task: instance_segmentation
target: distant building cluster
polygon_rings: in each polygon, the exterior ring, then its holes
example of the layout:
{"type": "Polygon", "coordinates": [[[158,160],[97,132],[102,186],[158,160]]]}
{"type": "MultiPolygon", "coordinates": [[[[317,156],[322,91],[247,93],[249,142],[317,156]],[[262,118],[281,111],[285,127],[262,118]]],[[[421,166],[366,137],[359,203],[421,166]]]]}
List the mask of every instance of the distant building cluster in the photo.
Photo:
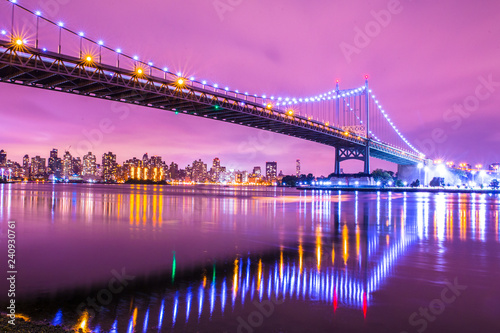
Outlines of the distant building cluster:
{"type": "MultiPolygon", "coordinates": [[[[7,152],[0,150],[0,176],[3,181],[22,181],[88,182],[123,183],[129,181],[136,181],[202,183],[211,183],[270,184],[280,181],[283,177],[283,173],[278,171],[277,162],[266,162],[265,173],[264,175],[260,166],[255,166],[252,172],[230,169],[222,165],[219,158],[214,158],[210,167],[200,159],[193,161],[193,163],[181,169],[175,161],[169,164],[162,160],[162,156],[150,156],[146,153],[139,159],[134,157],[125,161],[121,165],[117,163],[117,156],[111,152],[104,153],[99,161],[90,151],[81,158],[73,156],[68,150],[60,157],[57,149],[51,149],[48,160],[44,157],[38,156],[31,157],[24,155],[22,165],[7,159],[7,152]]],[[[300,172],[300,161],[297,159],[297,172],[300,172]]]]}

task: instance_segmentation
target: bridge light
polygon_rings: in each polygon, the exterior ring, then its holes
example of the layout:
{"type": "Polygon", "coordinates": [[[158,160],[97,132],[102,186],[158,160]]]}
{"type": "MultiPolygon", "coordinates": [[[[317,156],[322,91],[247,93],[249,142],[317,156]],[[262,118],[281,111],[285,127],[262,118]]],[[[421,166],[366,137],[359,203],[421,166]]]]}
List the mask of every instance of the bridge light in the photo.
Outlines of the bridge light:
{"type": "Polygon", "coordinates": [[[7,31],[6,33],[6,30],[1,30],[1,34],[4,35],[6,35],[7,31]]]}
{"type": "Polygon", "coordinates": [[[35,15],[37,16],[41,16],[41,11],[37,10],[36,12],[35,10],[35,15]]]}
{"type": "Polygon", "coordinates": [[[180,78],[176,81],[178,85],[184,85],[185,82],[183,78],[180,78]]]}
{"type": "Polygon", "coordinates": [[[287,113],[289,116],[293,116],[294,115],[294,111],[290,109],[290,110],[287,111],[287,113]]]}
{"type": "Polygon", "coordinates": [[[60,22],[57,23],[59,27],[62,27],[60,28],[64,27],[64,23],[60,21],[60,22]]]}
{"type": "Polygon", "coordinates": [[[84,35],[84,32],[80,32],[77,34],[81,37],[84,37],[85,33],[84,35]]]}
{"type": "Polygon", "coordinates": [[[267,104],[266,108],[268,109],[272,109],[272,104],[268,103],[270,104],[267,104]]]}
{"type": "Polygon", "coordinates": [[[164,67],[163,70],[164,72],[168,72],[168,68],[166,67],[164,67]]]}
{"type": "Polygon", "coordinates": [[[102,46],[104,43],[102,40],[99,40],[98,43],[98,45],[102,46]]]}
{"type": "Polygon", "coordinates": [[[148,66],[153,66],[153,62],[148,62],[148,66]]]}
{"type": "Polygon", "coordinates": [[[116,49],[117,54],[118,53],[122,53],[122,51],[119,47],[118,49],[116,49]]]}
{"type": "Polygon", "coordinates": [[[143,68],[141,67],[137,67],[135,71],[136,76],[140,77],[144,75],[145,72],[143,68]]]}
{"type": "Polygon", "coordinates": [[[84,57],[84,61],[87,63],[92,63],[93,59],[92,55],[89,54],[84,57]]]}
{"type": "Polygon", "coordinates": [[[20,38],[19,38],[15,40],[15,44],[18,46],[22,46],[24,43],[24,41],[20,38]]]}

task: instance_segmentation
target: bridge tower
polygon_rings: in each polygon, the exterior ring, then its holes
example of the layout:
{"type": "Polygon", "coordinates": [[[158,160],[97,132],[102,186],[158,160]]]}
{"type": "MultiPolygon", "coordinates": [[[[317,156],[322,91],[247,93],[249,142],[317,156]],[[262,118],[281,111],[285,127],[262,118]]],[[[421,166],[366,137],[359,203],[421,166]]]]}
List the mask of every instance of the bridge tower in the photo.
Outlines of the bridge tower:
{"type": "MultiPolygon", "coordinates": [[[[370,95],[369,94],[368,76],[365,76],[365,99],[364,103],[366,120],[365,121],[365,133],[367,140],[366,146],[339,146],[335,147],[336,152],[335,159],[335,174],[340,176],[340,162],[353,159],[360,160],[364,162],[364,173],[368,175],[370,172],[370,136],[369,105],[370,105],[369,100],[370,95]]],[[[338,97],[340,93],[338,81],[337,80],[336,89],[337,98],[336,109],[336,116],[339,120],[340,107],[338,97]]],[[[341,128],[340,124],[337,125],[341,128]]]]}

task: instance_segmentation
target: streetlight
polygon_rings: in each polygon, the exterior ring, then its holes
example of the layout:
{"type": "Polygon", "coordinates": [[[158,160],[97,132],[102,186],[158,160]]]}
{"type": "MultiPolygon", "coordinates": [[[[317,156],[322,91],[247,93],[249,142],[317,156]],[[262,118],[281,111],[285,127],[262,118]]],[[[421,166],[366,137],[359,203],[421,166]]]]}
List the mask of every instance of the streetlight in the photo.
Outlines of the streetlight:
{"type": "MultiPolygon", "coordinates": [[[[421,172],[424,166],[425,165],[421,162],[419,163],[418,163],[417,167],[419,170],[419,174],[418,176],[420,180],[421,177],[421,172]]],[[[424,182],[425,184],[425,179],[424,182]]]]}
{"type": "Polygon", "coordinates": [[[484,182],[484,178],[486,174],[486,171],[485,170],[481,170],[479,174],[480,174],[481,178],[481,186],[484,182]]]}
{"type": "Polygon", "coordinates": [[[12,6],[11,29],[11,41],[13,41],[14,37],[14,11],[17,1],[18,0],[10,0],[11,4],[12,2],[12,6]]]}
{"type": "Polygon", "coordinates": [[[99,49],[99,63],[101,63],[102,57],[102,47],[104,43],[102,40],[100,40],[98,41],[99,49]]]}
{"type": "Polygon", "coordinates": [[[430,167],[426,166],[424,168],[424,181],[426,187],[427,185],[427,174],[429,170],[429,168],[430,167]]]}
{"type": "Polygon", "coordinates": [[[41,13],[40,11],[36,11],[35,13],[36,17],[36,33],[35,48],[39,49],[38,48],[39,40],[39,19],[41,15],[41,13]]]}
{"type": "Polygon", "coordinates": [[[64,27],[64,23],[62,22],[58,22],[59,30],[59,38],[58,53],[61,54],[61,42],[62,28],[64,27]]]}
{"type": "Polygon", "coordinates": [[[79,32],[78,34],[80,38],[80,59],[82,56],[82,50],[83,42],[84,32],[79,32]]]}

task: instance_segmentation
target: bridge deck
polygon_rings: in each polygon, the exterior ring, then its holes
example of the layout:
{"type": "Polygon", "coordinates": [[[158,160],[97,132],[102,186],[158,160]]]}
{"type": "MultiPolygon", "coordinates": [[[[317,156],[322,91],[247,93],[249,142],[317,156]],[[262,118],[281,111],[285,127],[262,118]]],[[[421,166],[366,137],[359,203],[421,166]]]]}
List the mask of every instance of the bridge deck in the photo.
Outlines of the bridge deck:
{"type": "MultiPolygon", "coordinates": [[[[186,114],[261,129],[295,137],[335,147],[347,147],[366,146],[368,139],[316,121],[297,116],[289,115],[274,109],[269,109],[255,98],[254,100],[243,100],[227,93],[198,87],[188,81],[180,86],[177,81],[144,75],[139,76],[130,70],[102,64],[86,65],[78,58],[27,47],[16,51],[12,49],[9,41],[0,40],[0,82],[4,82],[104,99],[186,114]]],[[[380,142],[370,141],[370,152],[371,156],[403,165],[416,164],[424,160],[418,155],[380,142]]]]}

